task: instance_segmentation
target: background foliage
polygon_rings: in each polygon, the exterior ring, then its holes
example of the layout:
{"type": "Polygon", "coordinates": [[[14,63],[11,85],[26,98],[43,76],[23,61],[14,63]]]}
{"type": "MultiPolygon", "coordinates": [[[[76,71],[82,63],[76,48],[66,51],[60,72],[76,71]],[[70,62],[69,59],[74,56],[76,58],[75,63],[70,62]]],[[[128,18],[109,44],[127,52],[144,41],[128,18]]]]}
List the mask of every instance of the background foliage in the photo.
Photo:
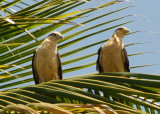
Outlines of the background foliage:
{"type": "MultiPolygon", "coordinates": [[[[1,76],[0,85],[1,92],[0,97],[0,107],[3,108],[10,104],[24,104],[45,102],[50,103],[63,103],[84,104],[88,103],[97,104],[105,104],[116,110],[123,110],[135,113],[142,113],[141,111],[156,113],[160,110],[157,103],[159,100],[159,76],[155,75],[124,73],[118,73],[98,74],[94,73],[65,79],[61,81],[54,81],[34,86],[33,81],[31,67],[31,61],[34,51],[49,33],[55,30],[60,31],[65,36],[64,40],[59,42],[58,47],[62,61],[64,77],[71,76],[71,72],[76,72],[85,69],[90,70],[90,67],[95,65],[95,60],[97,52],[97,47],[103,44],[108,39],[102,39],[96,36],[103,32],[110,30],[115,29],[119,26],[123,26],[134,21],[129,19],[134,15],[127,15],[119,16],[116,18],[112,18],[112,15],[127,10],[129,6],[119,8],[112,11],[108,10],[100,13],[98,11],[108,7],[113,6],[120,2],[116,0],[109,0],[105,3],[95,7],[83,8],[93,0],[86,1],[82,0],[41,0],[33,0],[29,3],[24,0],[16,0],[9,2],[1,0],[0,35],[1,33],[0,40],[0,55],[0,78],[1,76]],[[120,75],[129,75],[131,78],[125,78],[120,75]],[[103,18],[105,18],[105,22],[97,21],[103,18]],[[12,89],[17,87],[19,89],[12,89]],[[138,109],[136,111],[132,108],[138,109]],[[84,44],[83,42],[88,42],[84,44]],[[32,86],[25,86],[30,85],[32,86]]],[[[144,52],[138,52],[134,53],[128,55],[133,56],[146,53],[144,52]]],[[[140,67],[149,66],[151,65],[143,65],[139,66],[132,66],[131,69],[140,67]]],[[[124,46],[132,46],[139,43],[131,43],[124,46]]],[[[130,36],[138,31],[133,31],[130,36]]]]}

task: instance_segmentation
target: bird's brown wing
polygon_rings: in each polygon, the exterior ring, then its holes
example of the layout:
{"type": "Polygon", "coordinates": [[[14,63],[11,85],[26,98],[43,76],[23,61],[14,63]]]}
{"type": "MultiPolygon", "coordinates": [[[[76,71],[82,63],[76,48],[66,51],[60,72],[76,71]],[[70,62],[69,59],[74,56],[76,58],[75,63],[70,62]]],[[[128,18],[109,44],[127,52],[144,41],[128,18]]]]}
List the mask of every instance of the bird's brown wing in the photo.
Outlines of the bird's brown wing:
{"type": "Polygon", "coordinates": [[[103,69],[100,63],[100,56],[102,48],[101,46],[98,51],[98,56],[97,60],[96,64],[97,62],[96,66],[96,70],[100,72],[98,73],[102,73],[103,71],[103,69]]]}
{"type": "Polygon", "coordinates": [[[129,63],[129,61],[126,49],[124,47],[122,53],[124,60],[124,64],[125,70],[126,72],[130,72],[129,63]]]}
{"type": "Polygon", "coordinates": [[[35,84],[39,84],[39,76],[36,70],[36,52],[34,52],[32,60],[32,66],[33,78],[34,78],[35,84]]]}
{"type": "Polygon", "coordinates": [[[59,79],[62,79],[62,69],[60,57],[58,52],[57,54],[57,58],[58,64],[58,73],[59,79]]]}

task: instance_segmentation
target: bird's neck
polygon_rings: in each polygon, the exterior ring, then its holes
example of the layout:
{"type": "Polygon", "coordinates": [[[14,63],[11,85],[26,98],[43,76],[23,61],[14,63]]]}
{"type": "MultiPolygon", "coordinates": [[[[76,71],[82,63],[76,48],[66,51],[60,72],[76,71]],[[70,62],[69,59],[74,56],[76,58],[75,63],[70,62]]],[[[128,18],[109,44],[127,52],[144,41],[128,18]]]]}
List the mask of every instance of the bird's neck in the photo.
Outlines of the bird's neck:
{"type": "Polygon", "coordinates": [[[55,41],[52,40],[47,38],[47,39],[44,40],[43,43],[45,47],[51,47],[53,51],[54,50],[57,50],[57,43],[59,42],[55,40],[55,41]]]}
{"type": "Polygon", "coordinates": [[[58,40],[49,38],[46,38],[45,41],[46,42],[56,45],[58,42],[58,40]]]}
{"type": "Polygon", "coordinates": [[[46,39],[45,40],[45,41],[51,43],[51,42],[48,38],[46,39]]]}
{"type": "Polygon", "coordinates": [[[117,42],[122,43],[122,41],[125,35],[119,35],[113,34],[112,39],[113,37],[116,41],[117,42]]]}
{"type": "Polygon", "coordinates": [[[53,42],[58,43],[58,39],[50,37],[47,38],[49,42],[50,40],[51,44],[53,42]]]}

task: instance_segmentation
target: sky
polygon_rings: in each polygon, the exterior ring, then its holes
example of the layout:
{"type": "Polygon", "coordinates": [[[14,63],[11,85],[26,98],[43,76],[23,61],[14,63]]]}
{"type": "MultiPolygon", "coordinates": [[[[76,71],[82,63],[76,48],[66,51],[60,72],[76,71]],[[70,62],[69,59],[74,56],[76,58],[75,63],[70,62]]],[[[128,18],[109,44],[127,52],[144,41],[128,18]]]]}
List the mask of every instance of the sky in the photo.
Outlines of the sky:
{"type": "MultiPolygon", "coordinates": [[[[132,39],[141,42],[149,42],[145,44],[137,47],[132,47],[134,48],[133,50],[140,50],[148,52],[149,53],[139,56],[136,57],[138,58],[130,58],[131,64],[140,64],[138,65],[147,64],[155,64],[154,66],[142,68],[138,68],[131,71],[134,72],[138,72],[154,74],[160,74],[160,43],[159,45],[160,39],[160,24],[159,22],[160,18],[160,14],[157,12],[160,11],[160,6],[159,8],[160,1],[158,0],[134,0],[133,5],[134,3],[134,7],[130,9],[133,14],[137,15],[135,19],[136,19],[137,22],[128,26],[131,30],[135,30],[146,31],[148,32],[143,32],[130,36],[132,37],[127,40],[134,38],[132,39]]],[[[133,49],[128,49],[128,51],[133,51],[131,50],[133,49]]]]}
{"type": "MultiPolygon", "coordinates": [[[[131,23],[124,26],[131,30],[131,32],[140,31],[142,31],[135,34],[129,35],[124,38],[124,44],[137,43],[137,44],[132,46],[126,47],[128,54],[130,54],[142,52],[147,52],[144,54],[129,57],[130,65],[130,67],[139,66],[143,65],[154,64],[153,66],[142,67],[138,68],[131,69],[131,72],[136,73],[160,74],[160,58],[159,60],[160,52],[160,43],[159,45],[160,39],[160,29],[159,31],[160,24],[159,22],[160,18],[160,14],[157,12],[160,11],[159,3],[160,5],[160,0],[129,0],[125,0],[125,2],[121,2],[117,4],[111,5],[102,9],[100,9],[84,17],[75,20],[72,22],[80,23],[87,20],[88,19],[95,17],[114,10],[129,6],[129,8],[125,10],[118,12],[95,21],[91,23],[86,24],[66,34],[63,35],[66,36],[73,33],[73,32],[77,32],[91,26],[115,19],[120,17],[127,16],[127,18],[102,26],[99,28],[88,31],[75,37],[76,40],[76,38],[80,38],[87,34],[99,31],[100,29],[104,29],[127,21],[135,21],[131,23]],[[133,16],[128,16],[131,15],[133,16]]],[[[80,47],[99,41],[107,39],[111,37],[113,33],[116,28],[115,28],[90,37],[80,42],[59,51],[61,55],[63,53],[74,49],[80,47]]],[[[92,0],[84,4],[69,11],[73,11],[91,8],[94,8],[103,4],[113,1],[113,0],[92,0]]],[[[83,51],[61,59],[63,60],[61,61],[69,60],[69,59],[77,57],[98,51],[98,50],[104,43],[98,45],[83,51]]],[[[93,66],[88,68],[77,71],[75,71],[68,73],[64,73],[64,78],[77,75],[96,72],[96,70],[95,66],[93,66]]],[[[73,67],[87,63],[94,62],[97,60],[97,54],[96,56],[71,64],[62,66],[64,70],[68,68],[73,67]]],[[[56,31],[60,31],[64,29],[63,27],[56,29],[56,31]]],[[[25,0],[27,3],[31,3],[29,1],[25,0]]],[[[64,27],[69,27],[69,25],[65,25],[64,27]]],[[[71,40],[67,40],[66,42],[70,41],[71,40]]],[[[48,35],[47,33],[46,36],[48,35]]]]}
{"type": "MultiPolygon", "coordinates": [[[[122,21],[118,21],[121,22],[132,20],[134,20],[134,22],[126,25],[124,25],[132,31],[130,32],[138,31],[142,31],[135,34],[129,35],[125,37],[124,42],[125,44],[136,43],[138,44],[129,47],[125,47],[129,55],[130,54],[141,52],[147,52],[144,54],[129,57],[130,65],[132,67],[142,65],[154,64],[153,66],[143,67],[139,68],[131,69],[131,72],[136,73],[141,73],[156,74],[160,75],[160,21],[160,12],[159,14],[160,8],[160,0],[126,0],[126,2],[124,3],[118,3],[120,4],[110,6],[105,9],[99,10],[93,13],[87,18],[92,18],[92,15],[99,15],[117,9],[128,6],[133,6],[128,9],[127,10],[116,13],[111,16],[106,17],[99,20],[94,23],[95,24],[101,23],[112,19],[124,16],[133,15],[133,16],[127,18],[122,21]]],[[[75,47],[79,47],[87,45],[89,43],[95,42],[106,39],[110,38],[115,29],[110,30],[97,35],[96,38],[94,36],[83,41],[77,44],[71,46],[67,48],[69,50],[60,50],[60,53],[64,53],[64,51],[69,51],[75,48],[75,47]],[[97,41],[91,39],[93,38],[97,41]]],[[[93,66],[88,68],[77,71],[63,74],[64,78],[66,78],[72,76],[84,74],[89,73],[96,72],[96,70],[95,66],[93,66]]],[[[62,59],[62,61],[64,61],[73,58],[71,57],[76,57],[91,53],[98,49],[98,48],[104,44],[105,43],[103,43],[92,48],[68,57],[62,59]]],[[[67,68],[85,64],[85,63],[92,62],[96,61],[97,57],[98,56],[94,56],[94,57],[65,66],[63,66],[63,69],[67,69],[67,68]]],[[[107,2],[106,1],[106,0],[92,0],[92,2],[88,3],[90,5],[81,7],[81,9],[96,7],[98,5],[100,5],[107,2]]],[[[79,29],[84,29],[84,28],[92,26],[93,23],[82,26],[81,28],[75,30],[76,33],[79,29]]],[[[95,31],[96,33],[97,29],[95,29],[77,37],[77,38],[94,31],[95,31]]],[[[112,23],[106,26],[102,26],[102,28],[105,28],[109,26],[112,26],[116,23],[112,24],[112,23]]],[[[63,35],[67,37],[67,34],[63,35]]],[[[111,1],[112,0],[108,0],[107,1],[111,1]]],[[[32,83],[29,84],[33,84],[33,81],[32,83]]]]}
{"type": "MultiPolygon", "coordinates": [[[[101,10],[99,10],[92,15],[97,15],[100,13],[104,13],[109,12],[116,9],[128,6],[131,6],[127,10],[116,13],[111,16],[106,17],[101,20],[94,23],[106,22],[104,21],[109,20],[115,18],[130,15],[134,15],[126,19],[126,21],[132,20],[135,22],[126,25],[124,25],[132,31],[130,32],[139,31],[138,33],[126,36],[123,43],[128,44],[133,43],[137,43],[136,45],[128,47],[126,47],[128,54],[131,54],[141,52],[145,52],[145,54],[138,55],[129,57],[130,65],[130,67],[148,65],[152,64],[151,65],[153,66],[142,67],[131,69],[131,72],[136,73],[159,74],[158,75],[160,74],[160,58],[159,60],[160,52],[160,43],[159,45],[160,39],[160,32],[159,28],[160,24],[159,22],[160,18],[160,14],[157,12],[160,11],[160,6],[159,8],[160,1],[158,0],[129,0],[125,0],[127,1],[123,3],[119,3],[115,5],[110,6],[105,9],[101,10]]],[[[96,66],[93,66],[86,69],[81,70],[77,72],[77,71],[71,72],[73,73],[64,74],[64,78],[72,75],[76,75],[89,73],[96,72],[95,67],[96,66]]],[[[114,29],[107,31],[96,36],[98,38],[102,40],[103,39],[110,38],[112,34],[114,31],[114,29]]],[[[89,3],[88,7],[94,7],[101,4],[106,3],[106,1],[104,0],[93,0],[93,2],[89,3]]],[[[97,56],[94,57],[86,60],[86,64],[89,61],[95,61],[97,58],[97,56]]],[[[82,42],[85,46],[85,43],[92,42],[92,39],[89,39],[84,42],[82,42]]],[[[98,48],[104,44],[105,43],[103,43],[94,48],[98,50],[98,48]]],[[[92,49],[91,49],[83,53],[88,53],[92,52],[92,49]]],[[[84,27],[87,27],[92,25],[84,25],[84,27]]],[[[75,48],[74,44],[70,49],[75,48]]],[[[81,64],[81,62],[77,63],[75,64],[81,64]]],[[[111,26],[112,24],[108,25],[111,26]]],[[[64,68],[66,68],[65,65],[64,68]]],[[[78,55],[79,56],[82,54],[78,55]]],[[[84,60],[83,63],[85,62],[84,60]]]]}
{"type": "MultiPolygon", "coordinates": [[[[141,73],[156,74],[160,75],[160,43],[159,45],[160,39],[160,25],[159,21],[160,19],[160,15],[158,11],[160,11],[160,6],[159,8],[160,0],[126,0],[126,2],[123,2],[106,7],[107,8],[100,9],[86,16],[79,19],[73,21],[73,22],[80,23],[87,20],[87,19],[92,18],[117,9],[130,6],[128,9],[119,12],[105,17],[101,19],[97,20],[92,23],[85,24],[85,25],[78,28],[66,34],[63,35],[66,36],[74,32],[77,32],[91,26],[115,19],[121,17],[126,16],[127,18],[102,26],[99,28],[88,31],[75,37],[76,40],[76,38],[80,38],[90,33],[96,32],[102,29],[108,28],[121,23],[132,20],[133,22],[124,26],[131,30],[131,32],[138,31],[142,31],[134,34],[128,35],[124,38],[124,44],[136,43],[136,45],[126,47],[128,54],[130,54],[142,52],[147,52],[144,54],[133,56],[129,56],[130,66],[131,67],[151,64],[155,64],[152,66],[143,67],[131,69],[132,74],[133,73],[141,73]],[[131,15],[133,16],[128,16],[131,15]]],[[[70,46],[65,49],[59,50],[60,54],[61,54],[74,49],[80,47],[99,41],[107,39],[111,37],[113,33],[116,28],[115,28],[113,29],[112,29],[90,37],[82,41],[77,43],[70,46]]],[[[104,43],[99,44],[93,47],[83,51],[64,58],[61,58],[62,62],[66,60],[68,60],[84,55],[96,52],[104,43]]],[[[73,11],[90,8],[94,8],[108,2],[112,1],[114,0],[91,0],[91,1],[79,7],[72,10],[70,11],[73,11]]],[[[92,66],[85,69],[84,69],[63,74],[63,78],[66,78],[72,76],[86,74],[96,72],[96,66],[92,66]]],[[[97,59],[97,55],[90,58],[74,63],[68,65],[64,65],[62,66],[63,70],[80,65],[83,65],[87,63],[95,62],[97,59]]],[[[59,28],[55,31],[60,31],[64,29],[65,28],[59,28]]],[[[68,27],[72,25],[70,25],[65,25],[65,27],[68,27]]],[[[34,77],[31,74],[30,77],[34,77]]],[[[31,64],[31,60],[30,63],[28,64],[31,64]]],[[[30,3],[29,0],[28,3],[30,3]]],[[[45,36],[42,37],[45,38],[45,36]]],[[[66,41],[67,42],[71,40],[66,41]]],[[[48,35],[47,33],[46,36],[48,35]]],[[[25,63],[24,66],[26,65],[25,63]]]]}

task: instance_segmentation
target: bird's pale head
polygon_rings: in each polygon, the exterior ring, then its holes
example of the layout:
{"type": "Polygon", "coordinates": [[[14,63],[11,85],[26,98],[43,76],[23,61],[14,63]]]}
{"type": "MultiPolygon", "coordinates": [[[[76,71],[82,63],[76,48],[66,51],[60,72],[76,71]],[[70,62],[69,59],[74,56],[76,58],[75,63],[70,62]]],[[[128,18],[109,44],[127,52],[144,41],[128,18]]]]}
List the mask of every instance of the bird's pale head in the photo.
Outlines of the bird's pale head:
{"type": "Polygon", "coordinates": [[[57,41],[61,39],[64,39],[63,35],[61,35],[61,33],[56,31],[54,32],[52,32],[51,35],[50,33],[48,37],[50,40],[54,40],[57,41]]]}
{"type": "Polygon", "coordinates": [[[115,31],[113,35],[118,37],[123,38],[126,34],[130,32],[130,30],[125,27],[121,27],[116,30],[115,31]]]}

